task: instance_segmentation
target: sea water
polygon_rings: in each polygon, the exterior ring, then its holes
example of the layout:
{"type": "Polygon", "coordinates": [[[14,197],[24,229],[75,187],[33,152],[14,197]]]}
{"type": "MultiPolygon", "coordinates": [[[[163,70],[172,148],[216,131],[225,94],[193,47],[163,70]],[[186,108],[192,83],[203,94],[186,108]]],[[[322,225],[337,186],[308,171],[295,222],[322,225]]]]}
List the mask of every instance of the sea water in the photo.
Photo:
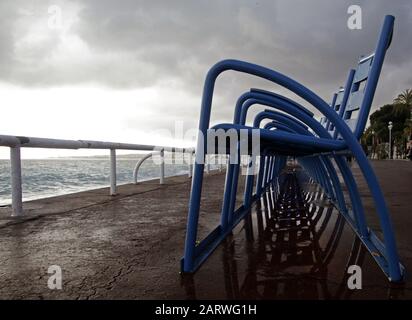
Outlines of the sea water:
{"type": "MultiPolygon", "coordinates": [[[[87,190],[109,186],[110,164],[109,159],[89,158],[62,158],[58,159],[22,160],[23,200],[25,201],[87,190]]],[[[0,160],[0,206],[9,205],[11,201],[10,160],[0,160]]],[[[133,183],[133,171],[138,159],[117,159],[117,184],[133,183]]],[[[139,170],[138,181],[151,180],[149,179],[159,178],[159,165],[154,163],[152,159],[148,159],[143,164],[139,170]]],[[[170,176],[182,174],[187,174],[188,165],[183,163],[181,164],[165,164],[165,175],[170,176]]]]}

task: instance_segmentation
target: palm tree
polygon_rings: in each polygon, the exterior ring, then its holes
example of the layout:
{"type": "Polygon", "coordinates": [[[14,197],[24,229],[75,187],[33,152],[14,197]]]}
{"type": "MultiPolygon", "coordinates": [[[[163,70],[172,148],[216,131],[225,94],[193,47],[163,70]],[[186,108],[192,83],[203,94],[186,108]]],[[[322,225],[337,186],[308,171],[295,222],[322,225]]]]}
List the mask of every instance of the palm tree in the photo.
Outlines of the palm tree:
{"type": "Polygon", "coordinates": [[[407,89],[400,93],[394,100],[394,113],[397,114],[401,113],[405,110],[406,110],[410,111],[412,116],[412,89],[407,89]]]}

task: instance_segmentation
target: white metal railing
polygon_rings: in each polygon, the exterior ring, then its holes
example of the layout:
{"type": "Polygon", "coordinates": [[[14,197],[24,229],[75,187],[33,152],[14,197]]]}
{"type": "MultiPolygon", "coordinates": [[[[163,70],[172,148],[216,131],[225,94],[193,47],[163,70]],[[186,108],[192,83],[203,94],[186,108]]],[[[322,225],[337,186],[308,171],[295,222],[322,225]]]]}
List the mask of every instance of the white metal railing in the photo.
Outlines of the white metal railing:
{"type": "MultiPolygon", "coordinates": [[[[0,135],[0,146],[6,147],[10,147],[11,177],[12,201],[12,216],[23,216],[22,187],[21,160],[21,148],[78,149],[105,149],[110,150],[110,195],[115,195],[117,186],[116,167],[116,150],[127,150],[148,151],[159,150],[161,158],[160,171],[160,183],[164,183],[164,151],[179,153],[189,153],[190,160],[194,150],[193,148],[179,148],[160,146],[135,144],[107,142],[87,140],[66,140],[42,138],[0,135]]],[[[189,161],[189,178],[191,175],[193,162],[189,161]]],[[[150,158],[146,156],[145,159],[150,158]]]]}
{"type": "MultiPolygon", "coordinates": [[[[133,172],[133,179],[135,184],[139,183],[138,182],[137,180],[138,178],[138,173],[141,166],[147,159],[151,158],[155,155],[159,155],[160,157],[160,184],[164,184],[165,170],[164,151],[163,149],[158,152],[149,153],[139,160],[136,165],[133,172]]],[[[187,165],[188,163],[188,178],[192,177],[193,165],[193,158],[192,156],[194,152],[194,149],[190,149],[193,151],[191,153],[188,148],[188,150],[184,153],[188,155],[187,165]]]]}
{"type": "MultiPolygon", "coordinates": [[[[136,184],[138,183],[137,179],[138,175],[138,172],[140,168],[144,161],[152,157],[152,156],[157,153],[149,153],[139,160],[134,169],[133,174],[134,183],[136,184]]],[[[162,171],[161,169],[160,178],[160,183],[162,184],[163,182],[161,178],[162,178],[162,171]]]]}
{"type": "Polygon", "coordinates": [[[218,169],[220,171],[224,170],[223,169],[223,164],[226,164],[227,160],[227,156],[226,155],[216,154],[209,154],[211,155],[206,155],[205,164],[205,169],[206,173],[210,173],[211,168],[211,164],[215,164],[216,166],[216,161],[217,159],[218,169]]]}

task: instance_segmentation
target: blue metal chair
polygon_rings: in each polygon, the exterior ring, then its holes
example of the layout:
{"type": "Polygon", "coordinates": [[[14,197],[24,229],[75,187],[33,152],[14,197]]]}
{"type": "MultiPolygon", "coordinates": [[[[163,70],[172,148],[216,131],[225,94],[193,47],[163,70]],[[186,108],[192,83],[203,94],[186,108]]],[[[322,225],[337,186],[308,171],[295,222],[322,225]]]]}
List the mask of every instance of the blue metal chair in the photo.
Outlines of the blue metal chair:
{"type": "MultiPolygon", "coordinates": [[[[384,58],[392,37],[394,17],[386,16],[375,52],[371,55],[361,59],[346,88],[335,95],[331,106],[309,89],[285,75],[258,65],[236,60],[224,60],[212,67],[206,76],[202,100],[199,129],[201,136],[198,140],[195,168],[192,182],[184,256],[182,263],[182,272],[194,272],[219,244],[250,211],[252,203],[262,195],[262,189],[270,187],[279,176],[288,156],[294,156],[312,179],[319,183],[370,252],[375,260],[391,281],[401,281],[403,274],[403,268],[399,261],[393,230],[384,198],[376,177],[358,141],[365,127],[384,58]],[[215,81],[219,74],[229,70],[251,74],[283,86],[299,96],[322,113],[326,119],[321,122],[317,122],[310,111],[292,100],[270,92],[254,89],[240,97],[236,105],[234,120],[232,124],[220,124],[210,129],[246,131],[249,138],[258,137],[263,151],[260,155],[260,169],[257,180],[256,194],[252,196],[253,184],[252,174],[247,177],[243,205],[236,209],[234,207],[238,183],[239,163],[233,163],[228,166],[220,225],[215,228],[207,237],[198,243],[197,238],[197,231],[204,164],[209,126],[211,107],[215,81]],[[344,158],[345,154],[350,154],[356,159],[368,185],[375,203],[383,235],[383,242],[366,225],[361,199],[353,176],[344,158]],[[260,127],[260,119],[256,119],[252,127],[244,125],[248,107],[255,103],[265,104],[288,113],[289,117],[267,111],[259,117],[269,117],[275,119],[276,130],[260,127]],[[348,188],[352,210],[347,209],[337,174],[332,162],[335,162],[348,188]]],[[[252,157],[251,165],[257,160],[252,157]]]]}

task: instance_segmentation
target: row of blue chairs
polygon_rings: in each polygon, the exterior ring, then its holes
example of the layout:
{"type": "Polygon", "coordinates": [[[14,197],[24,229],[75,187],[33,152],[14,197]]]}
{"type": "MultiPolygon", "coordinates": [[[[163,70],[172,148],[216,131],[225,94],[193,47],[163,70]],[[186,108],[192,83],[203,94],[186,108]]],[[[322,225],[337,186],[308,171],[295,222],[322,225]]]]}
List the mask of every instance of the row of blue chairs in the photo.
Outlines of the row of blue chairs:
{"type": "MultiPolygon", "coordinates": [[[[345,86],[339,89],[333,96],[332,103],[329,104],[305,86],[285,75],[259,65],[237,60],[224,60],[214,65],[207,74],[203,91],[196,158],[191,189],[184,256],[181,267],[183,273],[195,272],[227,235],[231,233],[234,227],[251,212],[252,205],[261,199],[263,193],[269,190],[277,192],[280,175],[287,164],[288,158],[293,157],[312,180],[319,184],[327,196],[345,218],[390,281],[398,282],[403,279],[404,269],[399,260],[394,233],[387,207],[379,183],[359,142],[361,136],[365,128],[386,52],[392,40],[394,21],[394,16],[386,16],[382,28],[374,53],[360,59],[355,69],[350,69],[345,86]],[[219,225],[200,241],[197,237],[203,178],[205,156],[217,142],[209,138],[210,131],[229,132],[236,132],[235,154],[228,163],[219,225]],[[234,71],[253,75],[284,87],[304,100],[306,104],[322,113],[323,117],[318,121],[307,107],[291,99],[273,92],[253,88],[239,97],[235,105],[233,123],[220,123],[210,128],[211,107],[215,83],[218,76],[225,71],[234,71]],[[379,238],[375,232],[368,227],[363,206],[356,181],[346,160],[348,154],[356,160],[369,188],[374,201],[383,237],[379,238]],[[249,159],[242,204],[236,209],[236,203],[241,165],[240,156],[245,156],[249,159]],[[256,115],[252,125],[246,125],[247,114],[252,105],[262,105],[268,108],[256,115]],[[255,146],[240,149],[243,140],[258,142],[255,146]],[[341,176],[349,194],[349,201],[345,199],[339,176],[341,176]]],[[[233,150],[233,143],[230,143],[214,152],[231,154],[233,150]]],[[[219,135],[213,137],[218,139],[219,135]]]]}

